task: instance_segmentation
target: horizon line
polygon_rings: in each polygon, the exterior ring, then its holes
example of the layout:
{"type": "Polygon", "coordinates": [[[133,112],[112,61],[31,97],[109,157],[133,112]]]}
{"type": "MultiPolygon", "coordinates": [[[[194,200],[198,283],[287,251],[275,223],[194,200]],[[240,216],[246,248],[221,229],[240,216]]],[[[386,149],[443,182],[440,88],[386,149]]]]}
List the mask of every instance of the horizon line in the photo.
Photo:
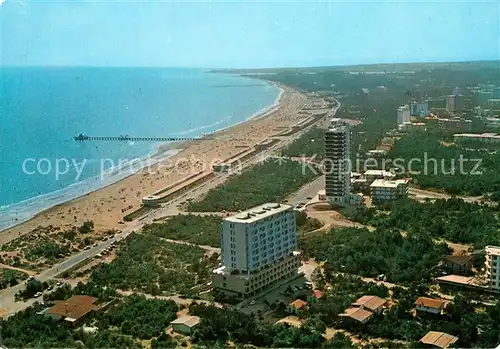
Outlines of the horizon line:
{"type": "Polygon", "coordinates": [[[223,67],[208,67],[186,66],[164,66],[128,65],[63,65],[0,65],[0,69],[9,68],[140,68],[163,69],[193,69],[213,71],[249,70],[281,70],[290,69],[325,68],[373,66],[388,65],[392,65],[443,64],[454,64],[477,63],[500,63],[500,58],[495,59],[462,60],[452,61],[422,61],[400,62],[361,63],[347,64],[325,65],[295,66],[260,67],[245,68],[223,67]]]}

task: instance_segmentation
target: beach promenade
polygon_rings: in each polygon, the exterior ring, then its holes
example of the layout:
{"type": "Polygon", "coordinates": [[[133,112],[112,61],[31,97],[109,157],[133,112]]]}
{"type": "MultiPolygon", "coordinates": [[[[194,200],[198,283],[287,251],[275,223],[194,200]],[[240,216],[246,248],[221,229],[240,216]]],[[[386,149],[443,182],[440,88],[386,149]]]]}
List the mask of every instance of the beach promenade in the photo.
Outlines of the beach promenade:
{"type": "MultiPolygon", "coordinates": [[[[109,247],[112,243],[123,239],[133,232],[139,230],[146,224],[152,223],[155,219],[178,214],[179,210],[177,204],[184,201],[188,198],[194,198],[202,196],[211,189],[221,184],[229,178],[229,173],[220,173],[208,182],[192,188],[176,198],[124,225],[120,225],[118,221],[122,219],[122,211],[112,221],[107,213],[98,210],[92,212],[97,229],[122,229],[113,238],[102,242],[88,250],[77,253],[60,263],[40,273],[35,277],[41,281],[45,281],[56,278],[64,272],[73,269],[109,247]]],[[[300,107],[306,100],[305,96],[293,90],[286,88],[282,98],[285,104],[264,116],[221,132],[225,140],[227,158],[238,151],[239,142],[230,141],[231,134],[236,139],[245,139],[248,145],[256,144],[278,133],[282,132],[284,127],[291,128],[307,119],[307,115],[299,114],[300,107]],[[267,126],[269,132],[265,132],[267,126]]],[[[43,224],[43,217],[48,217],[49,221],[44,224],[54,224],[64,228],[72,225],[71,220],[54,221],[59,216],[58,212],[81,210],[85,207],[90,207],[97,197],[101,197],[107,194],[111,195],[117,190],[121,190],[126,182],[142,184],[143,175],[139,173],[111,186],[50,210],[25,223],[1,233],[0,238],[5,242],[12,240],[28,232],[34,227],[43,224]]],[[[291,142],[309,129],[314,124],[309,122],[308,126],[295,133],[284,136],[276,137],[277,142],[270,147],[240,163],[242,169],[257,164],[291,142]]],[[[14,302],[14,295],[23,288],[24,283],[16,286],[0,291],[0,303],[5,309],[5,315],[10,315],[27,307],[39,299],[31,299],[25,302],[14,302]]],[[[193,144],[180,153],[197,154],[193,152],[205,149],[213,154],[215,148],[220,155],[224,150],[219,146],[210,143],[218,143],[217,139],[203,141],[210,144],[193,144]]],[[[338,105],[328,114],[333,115],[338,109],[338,105]]],[[[109,205],[117,202],[110,200],[109,205]]],[[[143,196],[136,196],[138,201],[143,196]]],[[[317,121],[323,120],[317,117],[317,121]]]]}
{"type": "Polygon", "coordinates": [[[80,225],[89,220],[94,222],[96,231],[112,229],[124,229],[118,222],[122,220],[124,215],[140,207],[142,197],[176,182],[190,174],[209,169],[215,161],[224,161],[240,151],[242,146],[252,147],[282,130],[297,124],[306,119],[307,115],[299,113],[301,106],[306,102],[307,98],[304,94],[284,86],[278,107],[273,108],[263,115],[255,117],[248,121],[223,130],[215,134],[213,139],[182,143],[183,150],[175,155],[167,158],[148,169],[139,172],[111,185],[68,202],[54,207],[42,212],[29,221],[0,232],[0,245],[29,232],[39,226],[46,226],[50,225],[64,229],[80,225]]]}

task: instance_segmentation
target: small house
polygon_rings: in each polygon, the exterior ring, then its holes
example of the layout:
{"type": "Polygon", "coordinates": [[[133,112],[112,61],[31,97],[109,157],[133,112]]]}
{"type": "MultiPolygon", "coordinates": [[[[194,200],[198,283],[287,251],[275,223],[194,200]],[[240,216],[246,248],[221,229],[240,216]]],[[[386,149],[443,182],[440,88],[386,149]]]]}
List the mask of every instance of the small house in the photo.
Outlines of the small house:
{"type": "Polygon", "coordinates": [[[441,315],[449,302],[445,300],[441,299],[437,299],[426,297],[419,297],[415,302],[415,308],[418,316],[419,315],[432,314],[437,315],[441,315]]]}
{"type": "Polygon", "coordinates": [[[350,305],[353,307],[358,307],[378,314],[382,312],[387,302],[386,300],[377,296],[365,295],[356,300],[355,302],[350,305]]]}
{"type": "Polygon", "coordinates": [[[287,312],[291,314],[296,314],[301,310],[307,309],[308,303],[300,299],[297,299],[289,304],[287,307],[287,312]]]}
{"type": "Polygon", "coordinates": [[[191,335],[193,331],[199,324],[201,320],[198,316],[194,316],[186,315],[187,316],[182,316],[176,319],[169,323],[171,324],[173,332],[181,333],[187,335],[191,335]]]}

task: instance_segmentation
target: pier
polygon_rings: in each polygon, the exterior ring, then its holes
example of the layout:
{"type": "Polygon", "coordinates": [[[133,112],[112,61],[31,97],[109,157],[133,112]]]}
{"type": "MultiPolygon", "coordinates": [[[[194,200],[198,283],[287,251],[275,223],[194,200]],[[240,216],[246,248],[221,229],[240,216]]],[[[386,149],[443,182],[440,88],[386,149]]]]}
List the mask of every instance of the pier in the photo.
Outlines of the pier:
{"type": "Polygon", "coordinates": [[[135,141],[165,142],[176,141],[191,141],[198,140],[211,139],[211,136],[195,137],[131,137],[127,135],[123,136],[124,135],[118,136],[89,136],[82,134],[78,134],[80,135],[74,137],[74,141],[135,141]]]}

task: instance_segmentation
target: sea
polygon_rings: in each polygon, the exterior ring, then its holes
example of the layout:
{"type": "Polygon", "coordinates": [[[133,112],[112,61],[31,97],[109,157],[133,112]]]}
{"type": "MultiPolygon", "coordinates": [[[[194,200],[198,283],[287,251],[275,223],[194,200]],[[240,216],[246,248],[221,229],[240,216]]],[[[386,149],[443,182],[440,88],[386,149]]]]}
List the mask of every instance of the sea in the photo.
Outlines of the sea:
{"type": "Polygon", "coordinates": [[[281,89],[264,81],[229,74],[213,73],[198,69],[150,68],[9,68],[0,68],[0,231],[27,220],[43,210],[116,182],[148,165],[179,152],[174,148],[160,151],[161,142],[138,141],[77,141],[73,138],[81,133],[88,136],[171,137],[197,137],[223,129],[261,114],[277,104],[281,89]]]}

